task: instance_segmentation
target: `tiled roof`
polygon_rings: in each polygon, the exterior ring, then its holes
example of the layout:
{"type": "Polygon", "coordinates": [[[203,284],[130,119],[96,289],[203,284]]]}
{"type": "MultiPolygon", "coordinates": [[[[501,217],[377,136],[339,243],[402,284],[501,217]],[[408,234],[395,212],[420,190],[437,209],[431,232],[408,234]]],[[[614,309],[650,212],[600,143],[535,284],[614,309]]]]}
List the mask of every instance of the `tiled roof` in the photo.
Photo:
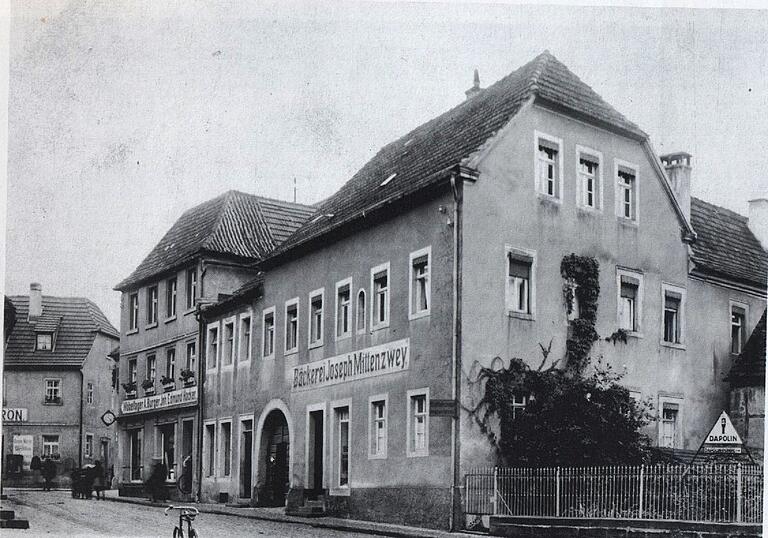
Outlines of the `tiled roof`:
{"type": "Polygon", "coordinates": [[[740,355],[735,362],[728,376],[728,380],[735,386],[765,386],[766,346],[766,311],[764,310],[763,314],[746,343],[740,355]]]}
{"type": "Polygon", "coordinates": [[[204,307],[204,314],[209,318],[216,316],[249,300],[259,295],[263,292],[264,274],[260,272],[256,277],[247,282],[230,294],[220,297],[217,302],[204,307]]]}
{"type": "Polygon", "coordinates": [[[337,192],[319,205],[317,217],[309,220],[269,257],[277,257],[336,228],[362,217],[373,209],[383,206],[426,188],[443,178],[441,173],[459,164],[477,150],[509,121],[532,96],[555,103],[576,113],[644,140],[647,135],[608,104],[595,92],[548,52],[544,52],[533,60],[449,111],[418,127],[406,135],[384,147],[337,192]]]}
{"type": "Polygon", "coordinates": [[[752,285],[765,290],[768,276],[768,255],[749,228],[747,218],[730,210],[717,206],[696,198],[691,198],[691,223],[697,234],[697,238],[692,247],[695,270],[704,273],[752,285]]]}
{"type": "Polygon", "coordinates": [[[214,253],[245,260],[257,260],[263,258],[292,233],[314,212],[315,208],[294,203],[269,199],[232,190],[188,210],[182,215],[129,277],[118,284],[114,289],[122,290],[135,286],[161,273],[189,262],[203,252],[214,253]]]}
{"type": "Polygon", "coordinates": [[[16,310],[16,323],[10,335],[5,352],[5,363],[6,367],[33,366],[49,366],[80,367],[90,350],[97,333],[102,333],[118,341],[119,332],[111,325],[97,305],[85,298],[75,298],[43,296],[42,300],[43,310],[41,317],[29,319],[29,296],[11,296],[10,298],[16,310]],[[35,332],[47,332],[56,330],[53,351],[35,351],[35,332]]]}

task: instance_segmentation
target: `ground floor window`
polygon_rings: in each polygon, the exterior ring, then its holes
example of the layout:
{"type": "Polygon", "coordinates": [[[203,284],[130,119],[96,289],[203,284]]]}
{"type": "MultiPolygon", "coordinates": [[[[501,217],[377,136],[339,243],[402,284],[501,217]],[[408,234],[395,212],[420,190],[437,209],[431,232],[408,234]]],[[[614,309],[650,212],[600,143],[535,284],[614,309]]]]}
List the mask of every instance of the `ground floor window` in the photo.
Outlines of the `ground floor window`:
{"type": "Polygon", "coordinates": [[[215,435],[215,424],[206,424],[205,427],[204,438],[205,446],[204,446],[206,458],[205,459],[205,470],[204,468],[205,476],[209,477],[214,475],[215,467],[215,456],[216,452],[215,435]]]}
{"type": "Polygon", "coordinates": [[[220,434],[222,465],[222,476],[228,477],[231,473],[231,422],[222,422],[220,425],[220,434]]]}
{"type": "Polygon", "coordinates": [[[349,420],[349,406],[335,408],[335,426],[337,442],[336,445],[336,483],[338,487],[349,487],[349,449],[350,443],[349,420]]]}
{"type": "Polygon", "coordinates": [[[660,398],[659,444],[660,447],[671,448],[679,448],[681,428],[680,411],[681,407],[680,400],[668,398],[660,398]]]}
{"type": "Polygon", "coordinates": [[[85,439],[85,458],[93,458],[93,454],[94,446],[93,448],[94,436],[91,434],[86,434],[85,439]]]}
{"type": "Polygon", "coordinates": [[[387,412],[387,403],[385,395],[384,396],[372,397],[369,410],[370,415],[369,434],[369,458],[387,458],[387,439],[388,435],[387,412]]]}
{"type": "Polygon", "coordinates": [[[162,453],[162,461],[166,468],[166,480],[175,482],[176,476],[175,443],[175,435],[176,425],[172,423],[158,426],[160,434],[160,438],[162,453]]]}
{"type": "Polygon", "coordinates": [[[49,457],[53,459],[59,459],[60,455],[59,448],[59,435],[42,435],[43,458],[49,457]]]}
{"type": "Polygon", "coordinates": [[[407,456],[412,457],[428,455],[429,439],[429,389],[420,389],[408,391],[408,423],[407,456]]]}
{"type": "Polygon", "coordinates": [[[142,478],[142,445],[143,429],[134,429],[132,430],[128,430],[128,441],[130,456],[129,472],[130,480],[135,481],[140,481],[142,478]]]}

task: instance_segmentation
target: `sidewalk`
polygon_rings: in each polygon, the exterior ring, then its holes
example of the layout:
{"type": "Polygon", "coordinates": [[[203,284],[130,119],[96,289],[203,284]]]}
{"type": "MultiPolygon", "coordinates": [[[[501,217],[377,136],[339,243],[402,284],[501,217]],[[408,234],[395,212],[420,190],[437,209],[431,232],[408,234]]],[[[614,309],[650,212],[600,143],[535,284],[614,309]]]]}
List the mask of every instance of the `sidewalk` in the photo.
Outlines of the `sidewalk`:
{"type": "MultiPolygon", "coordinates": [[[[320,528],[326,528],[336,530],[402,538],[477,538],[484,535],[479,533],[451,532],[407,526],[331,517],[306,518],[286,515],[281,508],[243,507],[231,507],[214,503],[191,503],[202,513],[207,513],[262,520],[300,524],[320,528]]],[[[153,503],[146,499],[135,497],[119,497],[117,490],[109,490],[105,492],[107,501],[119,502],[149,506],[167,506],[167,504],[153,503]]]]}

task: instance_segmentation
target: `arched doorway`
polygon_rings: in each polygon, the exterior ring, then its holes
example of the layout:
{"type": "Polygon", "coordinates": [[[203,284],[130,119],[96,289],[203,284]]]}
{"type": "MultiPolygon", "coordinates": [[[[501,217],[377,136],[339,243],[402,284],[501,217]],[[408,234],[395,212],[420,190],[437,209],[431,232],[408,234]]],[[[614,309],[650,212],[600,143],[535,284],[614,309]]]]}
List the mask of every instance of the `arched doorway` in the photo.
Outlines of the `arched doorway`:
{"type": "Polygon", "coordinates": [[[258,504],[262,506],[284,506],[290,485],[290,430],[289,423],[283,410],[279,408],[274,408],[262,415],[263,422],[260,429],[258,472],[257,480],[258,490],[258,504]]]}

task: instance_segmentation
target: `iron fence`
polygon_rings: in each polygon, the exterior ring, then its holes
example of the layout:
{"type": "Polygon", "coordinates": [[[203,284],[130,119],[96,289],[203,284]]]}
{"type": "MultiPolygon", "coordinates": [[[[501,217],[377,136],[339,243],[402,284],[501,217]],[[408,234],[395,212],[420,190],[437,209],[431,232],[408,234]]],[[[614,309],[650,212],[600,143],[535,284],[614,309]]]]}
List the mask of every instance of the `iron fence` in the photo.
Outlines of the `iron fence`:
{"type": "Polygon", "coordinates": [[[722,464],[689,466],[681,465],[528,468],[505,468],[495,467],[475,469],[465,476],[465,509],[467,514],[556,517],[676,520],[712,522],[762,522],[763,468],[757,465],[722,464]]]}

